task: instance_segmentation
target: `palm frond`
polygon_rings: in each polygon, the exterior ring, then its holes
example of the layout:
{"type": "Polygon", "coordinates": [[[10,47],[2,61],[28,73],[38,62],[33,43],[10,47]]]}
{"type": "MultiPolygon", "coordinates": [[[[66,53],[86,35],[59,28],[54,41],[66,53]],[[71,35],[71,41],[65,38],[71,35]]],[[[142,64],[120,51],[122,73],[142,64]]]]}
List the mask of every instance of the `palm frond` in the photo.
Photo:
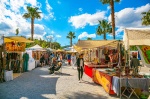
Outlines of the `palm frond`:
{"type": "Polygon", "coordinates": [[[120,0],[113,0],[116,2],[120,2],[120,0]]]}

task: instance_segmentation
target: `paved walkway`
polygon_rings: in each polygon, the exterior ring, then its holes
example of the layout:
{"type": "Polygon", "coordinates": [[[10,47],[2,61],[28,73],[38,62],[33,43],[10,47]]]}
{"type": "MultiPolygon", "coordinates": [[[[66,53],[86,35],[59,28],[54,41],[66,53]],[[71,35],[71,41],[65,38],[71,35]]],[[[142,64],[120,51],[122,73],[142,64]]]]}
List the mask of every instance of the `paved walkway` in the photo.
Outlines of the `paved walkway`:
{"type": "Polygon", "coordinates": [[[56,73],[55,75],[50,75],[48,69],[48,67],[44,66],[46,67],[39,67],[29,72],[26,72],[24,73],[20,76],[16,78],[12,81],[1,83],[0,84],[0,99],[119,99],[119,97],[113,96],[109,96],[100,85],[98,85],[92,82],[91,78],[87,77],[89,76],[84,75],[83,78],[84,81],[82,83],[78,83],[77,74],[77,70],[72,68],[68,66],[63,66],[62,72],[64,72],[61,74],[57,72],[56,73]]]}

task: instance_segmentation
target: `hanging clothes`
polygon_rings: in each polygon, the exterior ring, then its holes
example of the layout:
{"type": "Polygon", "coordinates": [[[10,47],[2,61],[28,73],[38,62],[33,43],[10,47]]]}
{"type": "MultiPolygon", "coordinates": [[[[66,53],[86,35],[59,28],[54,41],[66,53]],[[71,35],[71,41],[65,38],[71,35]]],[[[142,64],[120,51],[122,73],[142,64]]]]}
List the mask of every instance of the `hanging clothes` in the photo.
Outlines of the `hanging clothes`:
{"type": "Polygon", "coordinates": [[[29,55],[28,53],[24,53],[23,56],[23,61],[24,63],[23,64],[24,72],[27,72],[28,71],[28,67],[29,55]]]}

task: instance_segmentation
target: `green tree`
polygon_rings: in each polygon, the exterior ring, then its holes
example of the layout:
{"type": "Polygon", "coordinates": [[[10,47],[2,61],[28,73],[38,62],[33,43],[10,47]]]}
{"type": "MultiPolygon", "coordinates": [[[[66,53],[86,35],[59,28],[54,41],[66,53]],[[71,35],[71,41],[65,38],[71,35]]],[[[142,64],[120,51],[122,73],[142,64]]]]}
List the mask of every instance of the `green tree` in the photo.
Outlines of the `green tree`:
{"type": "Polygon", "coordinates": [[[103,37],[105,41],[106,39],[106,33],[111,33],[112,32],[111,23],[107,23],[109,22],[105,20],[101,20],[100,22],[99,20],[99,25],[96,32],[98,36],[99,35],[103,35],[102,34],[105,36],[103,37]]]}
{"type": "Polygon", "coordinates": [[[66,38],[70,39],[70,46],[72,46],[72,40],[76,38],[75,33],[71,31],[70,31],[66,37],[66,38]]]}
{"type": "Polygon", "coordinates": [[[39,19],[41,18],[40,13],[42,13],[37,10],[40,8],[36,7],[33,7],[27,6],[27,11],[29,11],[22,16],[27,19],[30,18],[31,20],[31,40],[33,40],[34,30],[34,21],[36,18],[39,19]]]}
{"type": "Polygon", "coordinates": [[[55,48],[56,49],[60,49],[61,47],[61,45],[57,42],[53,42],[52,44],[55,48]]]}
{"type": "Polygon", "coordinates": [[[146,25],[146,26],[150,25],[150,10],[147,12],[143,12],[142,15],[143,15],[142,20],[142,25],[146,25]]]}
{"type": "Polygon", "coordinates": [[[115,21],[114,8],[114,2],[120,2],[120,0],[99,0],[103,3],[101,4],[109,4],[111,9],[111,15],[112,29],[113,39],[115,39],[115,21]]]}
{"type": "Polygon", "coordinates": [[[20,34],[19,33],[19,28],[17,28],[16,31],[16,35],[20,34]]]}
{"type": "Polygon", "coordinates": [[[87,40],[92,40],[92,38],[88,37],[87,40]]]}

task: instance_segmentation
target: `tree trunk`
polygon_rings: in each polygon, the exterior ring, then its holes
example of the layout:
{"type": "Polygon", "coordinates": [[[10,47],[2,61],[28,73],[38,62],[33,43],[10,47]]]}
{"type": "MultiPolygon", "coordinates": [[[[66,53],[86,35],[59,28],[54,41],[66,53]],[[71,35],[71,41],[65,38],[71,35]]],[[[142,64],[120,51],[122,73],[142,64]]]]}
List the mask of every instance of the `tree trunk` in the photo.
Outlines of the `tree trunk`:
{"type": "Polygon", "coordinates": [[[70,45],[72,48],[72,38],[70,38],[70,45]]]}
{"type": "Polygon", "coordinates": [[[33,41],[34,29],[34,18],[31,18],[31,40],[33,41]]]}
{"type": "Polygon", "coordinates": [[[104,33],[104,40],[106,40],[106,33],[104,33]]]}
{"type": "Polygon", "coordinates": [[[114,0],[110,0],[111,13],[111,16],[112,28],[113,39],[115,39],[115,22],[114,9],[114,0]]]}

